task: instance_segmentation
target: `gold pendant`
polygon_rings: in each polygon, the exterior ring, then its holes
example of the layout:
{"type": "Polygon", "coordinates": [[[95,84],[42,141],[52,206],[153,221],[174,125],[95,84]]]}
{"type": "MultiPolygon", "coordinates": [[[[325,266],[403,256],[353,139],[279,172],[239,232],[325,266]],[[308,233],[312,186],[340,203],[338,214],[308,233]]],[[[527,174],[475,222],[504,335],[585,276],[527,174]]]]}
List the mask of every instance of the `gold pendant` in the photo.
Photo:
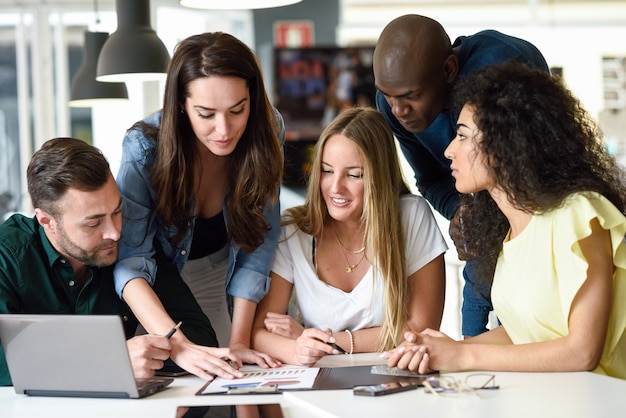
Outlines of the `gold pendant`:
{"type": "Polygon", "coordinates": [[[354,265],[352,266],[348,266],[346,267],[346,271],[347,273],[351,273],[353,270],[355,266],[354,265]]]}

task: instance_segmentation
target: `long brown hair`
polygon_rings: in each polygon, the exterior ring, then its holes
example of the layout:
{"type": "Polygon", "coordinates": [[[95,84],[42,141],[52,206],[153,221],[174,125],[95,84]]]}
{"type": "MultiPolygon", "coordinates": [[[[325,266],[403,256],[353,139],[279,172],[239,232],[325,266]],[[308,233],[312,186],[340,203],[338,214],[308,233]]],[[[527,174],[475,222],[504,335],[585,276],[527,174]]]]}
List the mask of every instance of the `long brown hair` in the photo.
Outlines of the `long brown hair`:
{"type": "Polygon", "coordinates": [[[214,32],[191,36],[179,43],[170,62],[166,81],[160,128],[156,130],[143,123],[140,129],[157,140],[157,151],[155,164],[152,171],[152,186],[155,192],[155,209],[164,225],[177,227],[177,235],[168,238],[177,245],[188,230],[193,215],[191,206],[194,196],[194,176],[200,163],[196,149],[198,145],[187,116],[179,112],[189,94],[188,87],[191,82],[199,78],[213,76],[236,77],[246,81],[250,94],[250,114],[246,128],[237,146],[229,158],[228,175],[231,187],[227,198],[229,239],[237,243],[246,251],[254,251],[263,241],[263,235],[269,228],[263,211],[267,203],[276,204],[283,171],[283,158],[281,145],[275,132],[280,125],[266,92],[260,66],[252,50],[232,35],[220,32],[214,32]]]}

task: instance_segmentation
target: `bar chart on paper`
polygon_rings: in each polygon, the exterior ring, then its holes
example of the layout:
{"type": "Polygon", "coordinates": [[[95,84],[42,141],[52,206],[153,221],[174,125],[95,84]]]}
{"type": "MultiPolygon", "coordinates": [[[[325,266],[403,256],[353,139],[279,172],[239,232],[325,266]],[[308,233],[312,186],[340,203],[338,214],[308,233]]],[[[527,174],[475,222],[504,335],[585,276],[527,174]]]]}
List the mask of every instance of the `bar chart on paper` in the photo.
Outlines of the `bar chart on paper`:
{"type": "Polygon", "coordinates": [[[311,389],[319,372],[320,368],[309,368],[285,366],[274,369],[264,369],[257,366],[244,366],[241,370],[244,374],[243,378],[232,380],[216,377],[215,380],[206,385],[198,394],[202,395],[211,394],[225,393],[232,389],[241,389],[245,388],[253,390],[259,388],[276,385],[279,389],[311,389]]]}

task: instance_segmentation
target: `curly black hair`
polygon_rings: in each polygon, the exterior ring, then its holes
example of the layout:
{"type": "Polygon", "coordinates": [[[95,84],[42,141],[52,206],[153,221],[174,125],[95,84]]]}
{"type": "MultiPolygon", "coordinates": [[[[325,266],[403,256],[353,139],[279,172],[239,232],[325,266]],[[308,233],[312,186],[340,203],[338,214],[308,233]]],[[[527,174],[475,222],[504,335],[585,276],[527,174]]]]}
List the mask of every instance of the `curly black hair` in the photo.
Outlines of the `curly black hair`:
{"type": "MultiPolygon", "coordinates": [[[[571,193],[591,191],[601,194],[614,204],[621,212],[626,214],[626,173],[607,150],[601,133],[595,122],[560,78],[515,62],[510,62],[486,67],[459,80],[454,87],[454,106],[458,109],[470,104],[474,112],[474,121],[481,132],[480,140],[477,144],[484,154],[489,174],[506,193],[510,202],[519,209],[529,213],[542,213],[558,208],[571,193]]],[[[478,256],[476,270],[482,280],[492,280],[496,262],[509,226],[508,221],[486,190],[463,197],[462,203],[468,206],[464,214],[465,232],[469,249],[478,256]]]]}

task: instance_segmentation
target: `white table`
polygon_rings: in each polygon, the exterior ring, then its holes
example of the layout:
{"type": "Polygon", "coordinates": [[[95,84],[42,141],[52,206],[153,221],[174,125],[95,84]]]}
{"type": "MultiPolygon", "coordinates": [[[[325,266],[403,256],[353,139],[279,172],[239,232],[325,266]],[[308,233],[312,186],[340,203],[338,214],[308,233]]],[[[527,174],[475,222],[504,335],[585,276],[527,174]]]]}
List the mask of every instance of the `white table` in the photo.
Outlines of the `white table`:
{"type": "MultiPolygon", "coordinates": [[[[626,412],[626,381],[599,375],[589,372],[563,373],[511,373],[495,372],[497,382],[501,389],[479,392],[480,397],[468,396],[449,398],[432,395],[420,389],[389,395],[379,398],[353,396],[350,391],[313,391],[284,393],[285,399],[295,404],[298,400],[310,408],[315,406],[316,410],[310,411],[320,417],[385,417],[392,418],[417,417],[504,418],[583,418],[622,417],[626,412]]],[[[467,373],[455,374],[456,378],[462,379],[467,373]]]]}
{"type": "MultiPolygon", "coordinates": [[[[0,418],[48,417],[71,418],[76,417],[111,418],[139,417],[162,418],[174,418],[177,406],[274,403],[281,403],[286,418],[333,417],[414,417],[419,416],[479,418],[499,417],[510,418],[522,417],[545,418],[566,417],[570,418],[622,416],[626,408],[626,381],[585,372],[575,373],[509,373],[495,372],[496,380],[501,389],[494,391],[482,391],[479,398],[468,396],[457,398],[440,398],[426,393],[421,389],[375,398],[353,396],[351,390],[286,392],[278,395],[196,396],[195,392],[205,383],[201,379],[194,377],[179,378],[165,391],[141,400],[30,397],[23,395],[16,395],[12,387],[0,387],[0,418]]],[[[377,354],[329,355],[317,364],[321,367],[334,367],[383,363],[377,354]]],[[[458,378],[463,378],[466,373],[452,374],[458,378]]]]}

